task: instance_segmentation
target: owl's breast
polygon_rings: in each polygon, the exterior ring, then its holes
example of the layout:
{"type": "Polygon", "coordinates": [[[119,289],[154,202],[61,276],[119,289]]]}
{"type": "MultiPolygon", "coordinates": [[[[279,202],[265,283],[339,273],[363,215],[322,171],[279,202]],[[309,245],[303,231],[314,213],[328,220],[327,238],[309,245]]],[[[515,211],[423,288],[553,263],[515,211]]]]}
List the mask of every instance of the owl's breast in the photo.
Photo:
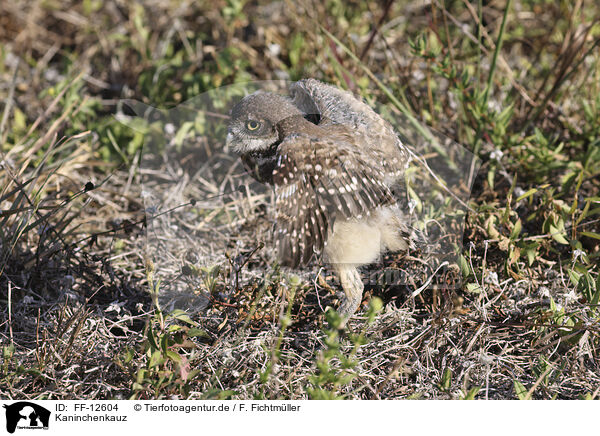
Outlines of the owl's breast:
{"type": "Polygon", "coordinates": [[[272,184],[273,177],[273,173],[276,163],[276,156],[275,151],[271,152],[255,152],[243,154],[241,157],[243,163],[246,169],[253,178],[262,183],[267,183],[272,184]]]}

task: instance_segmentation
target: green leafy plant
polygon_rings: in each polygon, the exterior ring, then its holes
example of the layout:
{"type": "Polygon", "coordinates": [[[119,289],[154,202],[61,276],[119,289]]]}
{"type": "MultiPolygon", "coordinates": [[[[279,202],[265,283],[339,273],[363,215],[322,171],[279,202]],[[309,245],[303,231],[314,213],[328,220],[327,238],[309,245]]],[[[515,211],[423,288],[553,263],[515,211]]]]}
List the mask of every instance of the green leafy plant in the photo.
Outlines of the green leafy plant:
{"type": "Polygon", "coordinates": [[[160,290],[160,281],[154,282],[154,264],[148,260],[147,265],[147,275],[155,310],[155,314],[148,319],[144,334],[145,338],[138,351],[131,348],[126,349],[115,361],[118,365],[134,373],[134,381],[132,385],[131,399],[152,398],[173,398],[173,396],[184,398],[188,397],[190,385],[201,372],[197,369],[192,369],[189,362],[193,357],[194,350],[196,346],[190,339],[197,337],[204,337],[208,334],[203,330],[182,310],[175,310],[165,315],[158,304],[158,294],[160,290]],[[143,367],[135,369],[130,368],[138,352],[145,356],[145,363],[143,367]]]}
{"type": "Polygon", "coordinates": [[[375,316],[382,310],[382,301],[377,298],[371,298],[367,315],[367,323],[359,334],[351,334],[349,339],[352,344],[352,350],[347,354],[343,351],[339,335],[343,320],[334,310],[330,309],[326,312],[327,321],[329,326],[324,331],[324,349],[318,354],[316,362],[317,372],[309,377],[310,386],[306,388],[310,399],[344,399],[342,391],[349,388],[355,376],[353,370],[358,363],[356,356],[357,349],[366,343],[365,331],[366,326],[374,322],[375,316]]]}

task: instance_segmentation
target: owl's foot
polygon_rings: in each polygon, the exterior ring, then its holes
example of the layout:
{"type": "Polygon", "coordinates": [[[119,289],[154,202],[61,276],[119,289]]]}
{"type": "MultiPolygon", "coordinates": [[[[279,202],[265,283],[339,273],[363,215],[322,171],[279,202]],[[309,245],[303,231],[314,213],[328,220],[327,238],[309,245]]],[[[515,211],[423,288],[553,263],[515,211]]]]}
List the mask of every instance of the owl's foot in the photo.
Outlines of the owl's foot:
{"type": "Polygon", "coordinates": [[[353,267],[346,268],[342,267],[338,267],[338,272],[344,293],[344,296],[340,305],[338,312],[343,319],[342,327],[347,321],[357,310],[361,304],[364,286],[357,268],[353,267]]]}

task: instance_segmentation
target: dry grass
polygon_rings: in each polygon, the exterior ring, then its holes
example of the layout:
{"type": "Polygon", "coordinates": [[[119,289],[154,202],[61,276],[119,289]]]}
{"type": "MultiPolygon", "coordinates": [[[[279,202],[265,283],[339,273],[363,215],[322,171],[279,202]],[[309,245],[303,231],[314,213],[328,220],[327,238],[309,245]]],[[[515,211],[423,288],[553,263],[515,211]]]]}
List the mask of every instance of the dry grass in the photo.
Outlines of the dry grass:
{"type": "MultiPolygon", "coordinates": [[[[0,379],[1,398],[97,399],[114,398],[432,398],[596,398],[600,389],[598,304],[600,295],[599,260],[600,88],[600,10],[594,3],[517,1],[467,2],[357,2],[250,3],[236,2],[146,2],[142,7],[119,1],[70,3],[30,0],[0,5],[0,232],[0,339],[3,350],[0,379]],[[333,314],[327,322],[323,308],[336,305],[338,287],[317,263],[302,271],[280,270],[270,250],[260,248],[260,240],[267,240],[272,219],[269,193],[239,176],[242,168],[221,148],[227,103],[216,98],[213,118],[193,127],[177,147],[167,147],[183,127],[165,135],[164,121],[130,130],[112,115],[130,113],[120,102],[127,97],[158,106],[173,106],[218,87],[253,80],[295,80],[310,75],[357,92],[372,104],[381,103],[386,117],[412,116],[474,152],[483,161],[471,195],[460,261],[454,270],[464,285],[451,291],[437,286],[410,297],[419,284],[368,285],[362,310],[344,333],[337,332],[333,314]],[[156,191],[178,209],[156,218],[146,214],[142,189],[156,191]],[[149,164],[139,152],[151,137],[159,150],[174,150],[168,161],[149,164]],[[184,296],[192,312],[171,311],[172,296],[184,296]],[[144,252],[147,234],[159,246],[144,252]],[[385,303],[379,315],[373,317],[379,298],[385,303]]],[[[417,252],[410,257],[388,256],[362,273],[380,280],[382,271],[399,271],[422,263],[417,252]]],[[[411,129],[401,132],[414,144],[411,129]]]]}

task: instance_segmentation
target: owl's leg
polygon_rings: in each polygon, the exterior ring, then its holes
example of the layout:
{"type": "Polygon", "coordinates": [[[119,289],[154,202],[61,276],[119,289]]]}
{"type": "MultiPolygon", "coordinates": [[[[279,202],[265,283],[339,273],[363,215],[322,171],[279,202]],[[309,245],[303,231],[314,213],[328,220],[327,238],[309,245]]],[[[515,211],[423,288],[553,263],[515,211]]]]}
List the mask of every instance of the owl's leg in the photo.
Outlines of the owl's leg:
{"type": "Polygon", "coordinates": [[[337,265],[336,269],[340,279],[345,296],[339,307],[338,312],[344,319],[344,324],[357,310],[361,303],[364,286],[357,268],[353,266],[341,265],[337,265]]]}
{"type": "Polygon", "coordinates": [[[364,286],[358,270],[358,266],[371,263],[376,260],[381,250],[381,235],[379,229],[366,219],[356,219],[344,220],[338,219],[329,234],[325,249],[326,257],[338,274],[344,293],[344,297],[338,310],[339,314],[344,318],[344,324],[356,311],[360,305],[364,286]]]}

